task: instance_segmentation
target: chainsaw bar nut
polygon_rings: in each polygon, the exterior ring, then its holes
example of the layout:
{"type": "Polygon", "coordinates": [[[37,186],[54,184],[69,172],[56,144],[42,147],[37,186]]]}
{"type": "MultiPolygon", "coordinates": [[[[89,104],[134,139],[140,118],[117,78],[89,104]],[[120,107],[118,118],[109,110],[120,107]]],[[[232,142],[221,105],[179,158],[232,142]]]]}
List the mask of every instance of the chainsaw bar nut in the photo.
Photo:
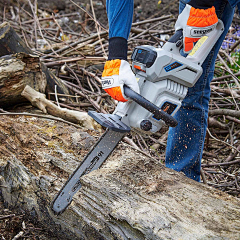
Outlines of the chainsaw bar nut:
{"type": "Polygon", "coordinates": [[[150,131],[152,129],[152,125],[151,121],[147,120],[143,120],[140,124],[140,128],[145,131],[150,131]]]}

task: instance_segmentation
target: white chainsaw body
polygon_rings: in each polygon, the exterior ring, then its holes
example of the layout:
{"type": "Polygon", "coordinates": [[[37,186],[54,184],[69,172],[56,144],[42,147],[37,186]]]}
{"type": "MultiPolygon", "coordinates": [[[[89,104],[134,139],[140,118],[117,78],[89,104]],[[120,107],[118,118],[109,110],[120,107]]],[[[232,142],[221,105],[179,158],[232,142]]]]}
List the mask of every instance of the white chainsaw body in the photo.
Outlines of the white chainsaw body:
{"type": "MultiPolygon", "coordinates": [[[[188,88],[194,86],[194,85],[202,74],[202,69],[201,65],[223,31],[223,24],[220,20],[214,31],[214,33],[198,42],[191,53],[186,57],[182,56],[179,50],[181,44],[168,42],[161,48],[155,48],[151,46],[140,46],[135,49],[132,56],[132,69],[135,74],[139,84],[140,90],[140,95],[142,96],[157,106],[170,115],[174,116],[181,106],[181,103],[187,94],[188,88]],[[146,54],[149,54],[147,62],[146,64],[146,54]]],[[[156,119],[152,113],[132,100],[127,102],[119,102],[114,112],[117,115],[121,117],[121,121],[133,129],[145,132],[156,132],[160,130],[164,123],[161,119],[156,119]],[[151,129],[144,130],[143,121],[148,123],[151,129]]]]}

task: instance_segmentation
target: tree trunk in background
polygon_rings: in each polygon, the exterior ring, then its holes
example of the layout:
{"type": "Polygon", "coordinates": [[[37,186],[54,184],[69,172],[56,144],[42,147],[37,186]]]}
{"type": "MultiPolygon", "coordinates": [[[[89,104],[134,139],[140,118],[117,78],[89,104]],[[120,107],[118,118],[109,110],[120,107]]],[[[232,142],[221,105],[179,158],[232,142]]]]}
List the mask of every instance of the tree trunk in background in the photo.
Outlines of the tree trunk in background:
{"type": "Polygon", "coordinates": [[[0,58],[0,108],[7,108],[16,104],[28,101],[25,97],[21,96],[21,94],[24,89],[26,85],[28,85],[40,92],[45,92],[46,87],[47,83],[45,74],[42,71],[39,59],[40,58],[34,55],[29,55],[25,53],[19,53],[12,55],[7,55],[0,58]]]}
{"type": "MultiPolygon", "coordinates": [[[[9,55],[22,52],[33,55],[33,52],[26,45],[21,39],[10,25],[9,23],[5,22],[0,25],[0,57],[2,56],[9,55]]],[[[54,74],[49,71],[45,65],[41,63],[41,68],[45,75],[46,75],[47,83],[46,91],[49,92],[54,92],[55,90],[55,85],[57,85],[57,92],[63,94],[69,94],[68,90],[58,77],[57,78],[54,74]]]]}
{"type": "Polygon", "coordinates": [[[63,214],[57,216],[51,211],[50,204],[56,194],[87,153],[98,137],[96,132],[84,132],[60,122],[30,117],[13,117],[1,116],[0,123],[0,187],[6,204],[10,207],[17,208],[28,213],[29,217],[39,221],[45,229],[56,233],[59,239],[116,240],[135,239],[133,240],[188,239],[240,239],[240,200],[217,190],[189,179],[182,174],[166,168],[157,161],[146,156],[134,150],[122,142],[100,169],[92,172],[81,179],[82,188],[75,196],[72,203],[63,214]]]}

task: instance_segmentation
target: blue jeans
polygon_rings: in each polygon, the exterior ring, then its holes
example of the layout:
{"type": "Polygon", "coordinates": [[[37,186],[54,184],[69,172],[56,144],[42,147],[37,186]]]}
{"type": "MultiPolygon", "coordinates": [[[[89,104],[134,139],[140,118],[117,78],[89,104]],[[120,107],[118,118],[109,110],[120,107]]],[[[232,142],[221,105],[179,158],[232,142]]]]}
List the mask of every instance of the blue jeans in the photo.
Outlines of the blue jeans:
{"type": "MultiPolygon", "coordinates": [[[[168,136],[166,154],[166,166],[177,171],[181,171],[185,173],[186,176],[197,181],[200,181],[200,176],[201,162],[207,125],[208,113],[208,108],[210,97],[210,83],[213,77],[216,57],[218,52],[231,24],[234,12],[234,8],[231,7],[227,0],[216,0],[214,4],[218,18],[224,22],[225,29],[219,40],[217,42],[203,64],[203,73],[197,82],[194,87],[188,89],[187,95],[183,101],[182,106],[176,114],[175,117],[178,121],[178,126],[174,128],[170,128],[168,136]]],[[[185,5],[190,0],[180,0],[179,10],[180,12],[184,9],[185,5]]]]}

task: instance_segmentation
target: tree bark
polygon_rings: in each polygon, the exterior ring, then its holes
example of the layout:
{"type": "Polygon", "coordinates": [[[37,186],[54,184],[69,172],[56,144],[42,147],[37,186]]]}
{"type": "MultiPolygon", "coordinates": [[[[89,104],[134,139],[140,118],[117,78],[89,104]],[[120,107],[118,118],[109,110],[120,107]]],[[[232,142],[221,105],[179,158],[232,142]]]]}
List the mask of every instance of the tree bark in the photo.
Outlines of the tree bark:
{"type": "Polygon", "coordinates": [[[99,136],[93,131],[84,132],[62,123],[29,117],[12,117],[2,116],[0,120],[0,185],[4,199],[8,206],[18,208],[28,213],[30,217],[41,222],[44,228],[56,233],[59,239],[116,240],[132,239],[137,240],[184,239],[240,239],[240,200],[203,184],[190,180],[182,174],[166,168],[157,161],[142,154],[130,148],[124,143],[120,144],[101,168],[81,177],[82,188],[75,196],[72,203],[62,215],[55,216],[51,210],[50,204],[55,195],[89,150],[99,136]]]}
{"type": "Polygon", "coordinates": [[[45,92],[46,87],[47,83],[45,74],[42,71],[39,59],[37,56],[24,53],[18,53],[13,55],[8,55],[0,58],[0,107],[5,108],[9,107],[16,104],[26,101],[26,99],[20,95],[24,89],[26,85],[28,85],[34,88],[40,92],[45,92]]]}
{"type": "MultiPolygon", "coordinates": [[[[10,25],[9,23],[5,22],[0,25],[0,57],[2,56],[9,55],[22,52],[29,54],[34,55],[32,51],[26,45],[21,39],[10,25]]],[[[63,94],[69,94],[68,90],[59,78],[58,78],[50,71],[48,69],[42,62],[41,65],[42,70],[46,76],[47,82],[46,92],[54,92],[55,90],[55,85],[57,85],[57,92],[63,94]]]]}

